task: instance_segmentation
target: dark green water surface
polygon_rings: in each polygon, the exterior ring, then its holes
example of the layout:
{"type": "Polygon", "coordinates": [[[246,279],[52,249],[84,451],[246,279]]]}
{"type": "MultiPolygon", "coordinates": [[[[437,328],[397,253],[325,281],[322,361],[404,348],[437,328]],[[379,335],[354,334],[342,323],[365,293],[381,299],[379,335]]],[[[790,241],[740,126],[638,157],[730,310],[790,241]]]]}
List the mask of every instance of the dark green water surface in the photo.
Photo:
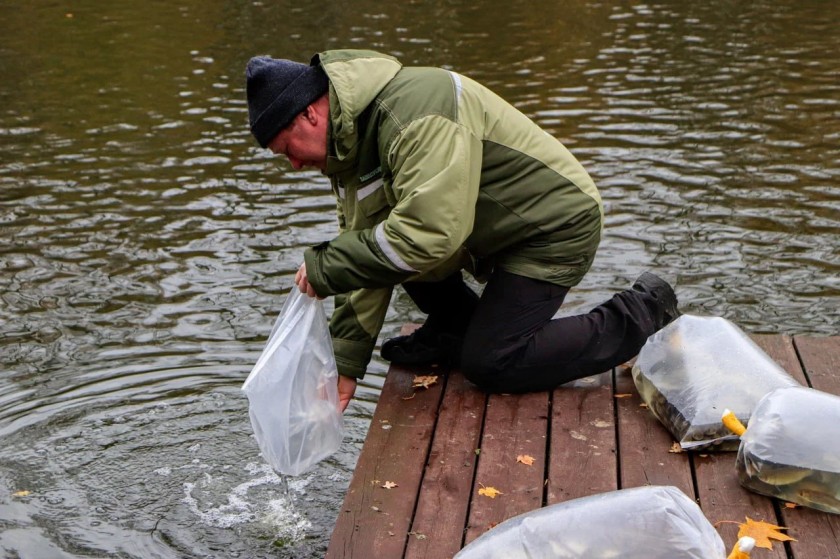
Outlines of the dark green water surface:
{"type": "MultiPolygon", "coordinates": [[[[0,558],[63,558],[322,557],[388,367],[377,357],[346,416],[348,435],[340,452],[307,475],[290,481],[288,493],[258,455],[240,386],[259,354],[305,249],[337,232],[328,182],[316,172],[296,172],[256,147],[247,130],[243,65],[254,54],[307,60],[318,50],[342,47],[374,48],[397,56],[406,64],[446,66],[489,85],[567,144],[599,183],[608,213],[602,249],[588,278],[568,296],[567,312],[581,312],[612,295],[648,268],[676,280],[685,311],[726,317],[748,331],[814,335],[838,334],[840,321],[840,3],[816,0],[665,2],[588,1],[278,2],[265,1],[31,2],[0,0],[0,551],[0,558]]],[[[387,318],[383,337],[393,336],[404,322],[423,319],[399,290],[387,318]]]]}

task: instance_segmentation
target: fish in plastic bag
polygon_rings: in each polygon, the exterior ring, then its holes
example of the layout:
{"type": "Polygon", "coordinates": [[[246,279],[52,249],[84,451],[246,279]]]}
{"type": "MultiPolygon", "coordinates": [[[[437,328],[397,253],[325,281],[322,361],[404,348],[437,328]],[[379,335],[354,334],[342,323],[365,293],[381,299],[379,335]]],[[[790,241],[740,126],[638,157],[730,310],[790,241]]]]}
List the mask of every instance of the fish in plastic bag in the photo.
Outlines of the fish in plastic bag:
{"type": "Polygon", "coordinates": [[[746,431],[742,436],[736,463],[740,483],[747,489],[833,514],[840,514],[840,397],[806,387],[777,389],[766,396],[756,406],[746,431]]]}
{"type": "Polygon", "coordinates": [[[773,389],[800,385],[735,325],[723,318],[684,315],[650,337],[642,348],[632,370],[633,379],[641,397],[651,411],[686,450],[738,450],[738,438],[723,426],[720,419],[724,409],[729,408],[745,424],[759,400],[773,389]]]}
{"type": "Polygon", "coordinates": [[[321,301],[307,296],[294,288],[288,297],[271,333],[264,349],[242,387],[248,398],[250,420],[263,457],[279,474],[300,475],[337,450],[343,438],[343,418],[338,406],[337,371],[327,319],[321,301]]]}
{"type": "Polygon", "coordinates": [[[599,494],[563,502],[520,515],[501,523],[476,539],[456,554],[455,559],[675,559],[725,559],[726,553],[723,541],[695,502],[674,486],[646,486],[599,494]]]}

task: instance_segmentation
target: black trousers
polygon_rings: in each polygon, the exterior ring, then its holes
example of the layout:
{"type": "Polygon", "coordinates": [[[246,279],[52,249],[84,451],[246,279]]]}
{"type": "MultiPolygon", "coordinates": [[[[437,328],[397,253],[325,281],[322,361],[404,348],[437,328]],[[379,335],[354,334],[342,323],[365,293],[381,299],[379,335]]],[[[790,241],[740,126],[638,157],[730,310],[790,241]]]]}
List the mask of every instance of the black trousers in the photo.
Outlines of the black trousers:
{"type": "Polygon", "coordinates": [[[426,323],[434,329],[464,335],[460,369],[467,378],[487,392],[515,393],[548,390],[570,381],[606,371],[634,357],[655,329],[653,314],[656,303],[651,297],[631,289],[619,293],[586,314],[552,319],[564,300],[569,288],[513,274],[497,269],[492,274],[480,299],[464,282],[460,272],[435,283],[411,282],[402,285],[422,311],[430,315],[426,323]]]}

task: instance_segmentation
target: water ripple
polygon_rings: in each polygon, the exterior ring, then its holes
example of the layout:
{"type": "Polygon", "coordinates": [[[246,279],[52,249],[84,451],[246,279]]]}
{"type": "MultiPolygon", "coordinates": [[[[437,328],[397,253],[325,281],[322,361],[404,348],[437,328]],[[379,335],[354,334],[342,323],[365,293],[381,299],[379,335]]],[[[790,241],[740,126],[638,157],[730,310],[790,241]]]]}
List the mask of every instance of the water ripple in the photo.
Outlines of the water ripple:
{"type": "MultiPolygon", "coordinates": [[[[347,416],[350,431],[343,449],[311,474],[318,479],[286,501],[270,472],[262,470],[239,385],[256,359],[306,250],[338,232],[329,182],[316,171],[293,171],[250,138],[242,70],[247,55],[264,53],[304,60],[317,50],[354,45],[387,51],[408,64],[438,65],[465,73],[491,87],[568,145],[597,180],[608,212],[604,239],[591,273],[570,293],[564,313],[583,311],[627,286],[642,270],[651,269],[674,279],[685,311],[725,316],[750,331],[813,335],[838,334],[840,285],[837,232],[840,227],[840,87],[835,53],[840,47],[840,4],[820,2],[687,3],[669,0],[633,5],[607,2],[533,3],[356,3],[349,13],[341,4],[319,2],[282,7],[266,2],[153,2],[149,4],[76,5],[70,18],[61,6],[20,2],[5,15],[0,59],[3,111],[0,115],[0,309],[0,553],[11,556],[240,557],[321,557],[388,366],[376,355],[347,416]],[[13,500],[11,492],[33,490],[33,498],[13,500]]],[[[424,319],[399,288],[387,314],[381,338],[394,336],[405,322],[424,319]]]]}

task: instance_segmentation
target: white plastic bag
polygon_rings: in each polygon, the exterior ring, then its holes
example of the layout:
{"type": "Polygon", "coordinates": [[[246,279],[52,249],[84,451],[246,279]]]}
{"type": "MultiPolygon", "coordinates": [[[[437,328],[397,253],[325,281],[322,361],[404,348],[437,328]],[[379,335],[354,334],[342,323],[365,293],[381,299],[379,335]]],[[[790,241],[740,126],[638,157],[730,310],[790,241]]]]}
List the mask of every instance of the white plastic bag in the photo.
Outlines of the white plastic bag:
{"type": "Polygon", "coordinates": [[[738,450],[739,440],[721,422],[721,415],[727,407],[745,424],[755,406],[764,395],[777,388],[800,385],[738,328],[724,318],[684,315],[649,338],[641,350],[632,371],[634,382],[642,398],[652,412],[672,434],[684,449],[738,450]]]}
{"type": "Polygon", "coordinates": [[[741,484],[752,491],[776,497],[827,512],[840,514],[840,397],[805,387],[778,389],[765,396],[758,404],[741,439],[741,443],[736,461],[736,467],[741,484]]]}
{"type": "Polygon", "coordinates": [[[280,474],[299,475],[339,449],[343,436],[343,420],[338,406],[337,371],[328,325],[322,302],[293,289],[288,297],[268,339],[266,346],[242,387],[249,400],[249,416],[263,457],[280,474]]]}
{"type": "Polygon", "coordinates": [[[724,543],[695,502],[674,486],[646,486],[600,494],[564,502],[514,517],[498,525],[469,544],[456,555],[455,559],[674,559],[724,559],[726,555],[724,543]]]}

